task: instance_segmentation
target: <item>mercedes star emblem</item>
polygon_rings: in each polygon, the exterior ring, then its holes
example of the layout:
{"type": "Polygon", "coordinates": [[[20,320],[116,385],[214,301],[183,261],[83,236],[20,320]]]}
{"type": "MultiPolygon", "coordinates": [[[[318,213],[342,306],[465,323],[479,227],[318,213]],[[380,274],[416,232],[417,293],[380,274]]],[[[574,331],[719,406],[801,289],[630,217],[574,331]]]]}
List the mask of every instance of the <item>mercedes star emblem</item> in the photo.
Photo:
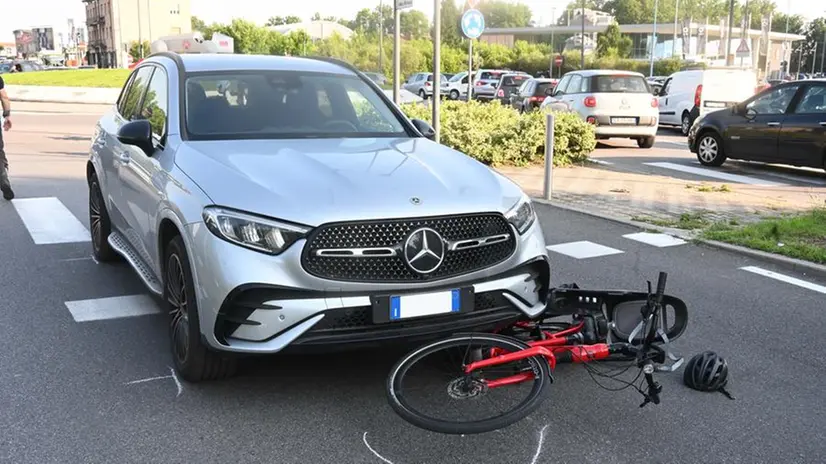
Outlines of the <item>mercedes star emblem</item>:
{"type": "Polygon", "coordinates": [[[415,205],[419,205],[421,202],[420,198],[416,197],[411,197],[410,200],[411,203],[415,205]]]}
{"type": "Polygon", "coordinates": [[[411,233],[405,242],[404,247],[404,256],[407,263],[412,270],[420,274],[428,274],[434,272],[441,264],[444,258],[445,252],[445,244],[439,233],[430,228],[419,228],[411,233]]]}

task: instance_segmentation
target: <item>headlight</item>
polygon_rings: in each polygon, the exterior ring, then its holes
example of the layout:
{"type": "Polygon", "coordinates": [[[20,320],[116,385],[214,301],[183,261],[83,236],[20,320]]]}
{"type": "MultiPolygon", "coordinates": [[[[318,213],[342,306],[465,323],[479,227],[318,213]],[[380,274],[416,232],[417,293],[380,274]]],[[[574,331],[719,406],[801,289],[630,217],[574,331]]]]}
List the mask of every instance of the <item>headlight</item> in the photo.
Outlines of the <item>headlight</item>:
{"type": "Polygon", "coordinates": [[[514,225],[514,226],[521,235],[534,223],[536,216],[531,200],[527,196],[523,196],[523,198],[509,211],[505,215],[509,222],[514,225]]]}
{"type": "Polygon", "coordinates": [[[203,212],[203,218],[208,229],[218,237],[235,244],[261,252],[274,255],[281,253],[293,243],[303,237],[310,230],[309,228],[250,215],[239,212],[216,207],[206,207],[203,212]]]}

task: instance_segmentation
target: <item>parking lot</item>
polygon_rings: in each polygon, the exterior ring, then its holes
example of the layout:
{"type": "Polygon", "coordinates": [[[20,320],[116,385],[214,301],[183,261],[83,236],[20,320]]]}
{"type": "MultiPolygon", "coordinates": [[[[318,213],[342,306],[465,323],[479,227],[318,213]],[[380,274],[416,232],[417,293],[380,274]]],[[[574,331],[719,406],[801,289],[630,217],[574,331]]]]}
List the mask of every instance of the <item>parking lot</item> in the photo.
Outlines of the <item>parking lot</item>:
{"type": "MultiPolygon", "coordinates": [[[[92,129],[100,107],[18,104],[14,131],[4,133],[18,202],[35,199],[49,205],[52,225],[22,221],[16,204],[0,202],[0,308],[3,312],[0,383],[0,461],[19,463],[76,462],[141,462],[418,463],[663,462],[708,463],[818,462],[824,451],[821,432],[826,426],[824,321],[822,316],[826,279],[788,271],[760,261],[684,242],[658,246],[646,242],[637,229],[537,204],[537,209],[553,261],[553,285],[576,282],[582,287],[641,289],[662,270],[669,272],[668,292],[686,300],[692,315],[687,332],[674,347],[686,357],[707,349],[716,350],[730,362],[733,402],[721,394],[699,393],[682,386],[681,372],[661,376],[663,404],[638,408],[642,397],[631,390],[608,392],[595,385],[582,367],[560,366],[549,399],[535,414],[507,429],[479,436],[445,436],[418,430],[395,415],[385,401],[383,381],[401,352],[394,350],[315,356],[272,356],[246,361],[238,378],[194,385],[180,381],[170,366],[166,319],[127,264],[99,265],[90,258],[84,167],[92,129]],[[572,252],[573,242],[586,256],[572,252]]],[[[654,149],[622,148],[626,142],[609,141],[592,156],[618,169],[662,171],[689,179],[702,174],[652,163],[694,167],[692,154],[678,145],[686,138],[662,128],[654,149]]],[[[826,186],[822,173],[729,163],[714,172],[795,185],[826,186]]]]}

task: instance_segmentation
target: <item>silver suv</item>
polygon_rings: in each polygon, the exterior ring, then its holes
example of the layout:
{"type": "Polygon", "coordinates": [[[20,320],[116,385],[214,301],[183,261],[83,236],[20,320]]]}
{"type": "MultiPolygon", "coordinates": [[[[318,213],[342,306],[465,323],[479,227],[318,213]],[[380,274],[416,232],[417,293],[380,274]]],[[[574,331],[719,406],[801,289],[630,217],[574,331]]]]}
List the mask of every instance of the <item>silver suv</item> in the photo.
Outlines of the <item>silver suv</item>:
{"type": "Polygon", "coordinates": [[[94,256],[101,263],[123,257],[161,301],[169,315],[170,350],[178,373],[189,382],[232,376],[239,354],[274,353],[287,349],[355,347],[395,341],[421,341],[464,330],[497,330],[545,309],[550,271],[544,238],[529,198],[511,181],[470,157],[429,140],[434,132],[425,121],[408,119],[368,77],[343,62],[293,57],[161,53],[142,61],[130,75],[115,106],[96,124],[87,169],[90,226],[94,256]]]}

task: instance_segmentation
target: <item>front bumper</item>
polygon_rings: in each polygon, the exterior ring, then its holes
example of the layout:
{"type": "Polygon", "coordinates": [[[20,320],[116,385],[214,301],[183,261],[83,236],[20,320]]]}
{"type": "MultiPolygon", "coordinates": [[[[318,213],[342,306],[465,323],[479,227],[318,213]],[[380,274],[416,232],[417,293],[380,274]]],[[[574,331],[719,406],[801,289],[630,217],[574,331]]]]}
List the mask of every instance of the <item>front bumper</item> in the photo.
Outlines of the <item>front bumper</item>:
{"type": "Polygon", "coordinates": [[[399,283],[370,283],[330,281],[312,276],[302,268],[301,257],[304,240],[297,242],[279,256],[271,256],[242,248],[215,237],[202,223],[190,224],[187,228],[191,243],[201,336],[210,347],[217,350],[242,353],[275,353],[290,347],[333,347],[380,344],[392,341],[413,341],[441,337],[457,331],[492,330],[509,325],[520,319],[536,316],[545,309],[550,278],[550,267],[543,234],[538,219],[525,234],[517,237],[516,251],[507,259],[496,265],[472,273],[433,282],[399,283]],[[375,312],[380,310],[373,297],[436,292],[460,288],[473,293],[475,305],[460,312],[385,322],[375,312]]]}

